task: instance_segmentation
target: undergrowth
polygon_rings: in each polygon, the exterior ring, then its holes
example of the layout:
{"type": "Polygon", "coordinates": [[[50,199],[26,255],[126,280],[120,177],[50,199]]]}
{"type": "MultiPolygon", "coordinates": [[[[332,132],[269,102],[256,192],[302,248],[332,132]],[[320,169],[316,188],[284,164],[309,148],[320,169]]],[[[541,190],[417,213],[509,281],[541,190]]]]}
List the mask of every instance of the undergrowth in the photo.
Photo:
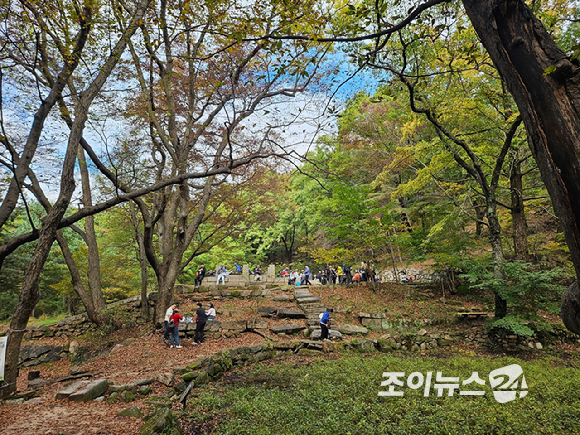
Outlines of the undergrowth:
{"type": "Polygon", "coordinates": [[[578,369],[562,367],[553,357],[530,361],[507,358],[494,359],[481,357],[423,358],[347,356],[337,360],[319,360],[310,365],[296,365],[289,361],[274,365],[261,365],[235,371],[231,376],[207,386],[190,399],[184,425],[196,433],[235,434],[451,434],[555,434],[576,433],[580,416],[580,399],[576,393],[580,380],[578,369]],[[513,364],[521,364],[529,391],[525,397],[503,404],[496,401],[490,386],[488,376],[491,371],[513,364]],[[406,386],[397,388],[405,392],[403,397],[379,397],[378,392],[388,390],[381,386],[383,372],[422,373],[433,372],[430,394],[425,398],[423,388],[412,390],[406,386]],[[469,390],[482,389],[486,394],[482,396],[460,396],[456,390],[454,395],[438,397],[434,385],[437,372],[442,372],[442,376],[458,376],[460,383],[476,371],[486,384],[469,390]]]}

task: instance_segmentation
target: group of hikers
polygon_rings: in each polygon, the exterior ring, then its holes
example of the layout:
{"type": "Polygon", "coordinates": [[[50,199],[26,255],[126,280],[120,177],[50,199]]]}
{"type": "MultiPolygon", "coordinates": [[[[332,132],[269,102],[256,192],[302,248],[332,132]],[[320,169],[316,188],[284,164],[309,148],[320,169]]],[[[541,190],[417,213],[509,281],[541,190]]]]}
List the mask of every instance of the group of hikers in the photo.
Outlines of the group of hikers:
{"type": "MultiPolygon", "coordinates": [[[[167,309],[164,320],[164,342],[170,344],[170,348],[174,348],[181,349],[182,347],[179,342],[179,326],[180,322],[186,320],[180,314],[178,303],[174,303],[167,309]]],[[[215,319],[216,315],[216,311],[213,303],[207,303],[207,309],[204,309],[202,303],[198,301],[195,320],[196,326],[192,345],[198,345],[204,343],[204,330],[207,322],[215,319]]],[[[326,308],[324,312],[320,314],[320,322],[321,334],[320,339],[325,340],[329,339],[330,323],[330,314],[334,310],[331,308],[326,308]]]]}
{"type": "MultiPolygon", "coordinates": [[[[377,282],[377,277],[374,264],[368,264],[363,261],[358,269],[354,269],[346,263],[336,266],[327,265],[325,269],[319,270],[317,274],[312,276],[309,266],[305,265],[301,270],[285,268],[280,272],[280,276],[288,279],[288,285],[311,285],[310,279],[317,279],[322,285],[331,284],[346,284],[366,282],[377,282]]],[[[215,273],[216,279],[216,285],[225,285],[225,276],[232,274],[242,274],[242,268],[238,263],[234,263],[233,270],[229,271],[224,265],[218,265],[215,271],[208,272],[203,262],[196,272],[195,285],[200,286],[204,278],[215,273]]],[[[262,274],[261,266],[258,265],[253,269],[248,270],[249,275],[254,275],[258,281],[262,274]]]]}
{"type": "MultiPolygon", "coordinates": [[[[164,320],[164,341],[170,344],[170,348],[182,348],[179,342],[179,326],[180,322],[185,320],[180,314],[178,303],[174,303],[167,309],[164,320]]],[[[196,316],[194,320],[196,323],[196,327],[192,344],[197,345],[204,342],[204,331],[207,321],[215,319],[216,315],[216,311],[213,303],[207,303],[207,309],[204,309],[202,303],[198,301],[197,305],[196,316]]]]}
{"type": "MultiPolygon", "coordinates": [[[[372,282],[376,282],[377,278],[374,263],[369,266],[366,262],[362,262],[360,267],[354,271],[349,265],[345,264],[336,267],[329,265],[323,270],[319,270],[315,277],[322,285],[331,284],[347,284],[364,282],[368,281],[372,282]]],[[[281,276],[288,278],[288,285],[310,285],[310,270],[307,265],[300,273],[296,270],[286,268],[281,272],[281,276]]]]}
{"type": "MultiPolygon", "coordinates": [[[[215,271],[216,281],[216,285],[220,285],[220,283],[225,286],[225,277],[231,274],[242,275],[242,266],[235,262],[231,271],[227,269],[225,265],[217,265],[215,271]]],[[[213,270],[209,272],[208,271],[203,263],[202,263],[196,272],[195,286],[201,286],[203,279],[207,276],[213,276],[214,272],[213,270]]],[[[257,265],[254,269],[248,271],[249,275],[255,275],[257,281],[259,278],[262,274],[261,266],[257,265]]]]}

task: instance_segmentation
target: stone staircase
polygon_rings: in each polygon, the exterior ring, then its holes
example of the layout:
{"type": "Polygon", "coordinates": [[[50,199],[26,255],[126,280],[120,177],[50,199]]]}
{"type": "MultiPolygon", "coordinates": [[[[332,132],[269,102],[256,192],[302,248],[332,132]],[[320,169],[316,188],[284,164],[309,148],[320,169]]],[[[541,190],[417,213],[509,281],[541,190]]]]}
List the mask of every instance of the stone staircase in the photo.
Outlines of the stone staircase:
{"type": "MultiPolygon", "coordinates": [[[[311,332],[311,338],[320,338],[320,314],[325,311],[325,307],[322,303],[320,297],[313,294],[307,289],[301,288],[303,289],[296,289],[294,295],[295,300],[301,310],[305,313],[308,327],[311,332]]],[[[331,330],[329,336],[331,338],[341,338],[342,336],[340,332],[333,330],[331,324],[331,330]]]]}

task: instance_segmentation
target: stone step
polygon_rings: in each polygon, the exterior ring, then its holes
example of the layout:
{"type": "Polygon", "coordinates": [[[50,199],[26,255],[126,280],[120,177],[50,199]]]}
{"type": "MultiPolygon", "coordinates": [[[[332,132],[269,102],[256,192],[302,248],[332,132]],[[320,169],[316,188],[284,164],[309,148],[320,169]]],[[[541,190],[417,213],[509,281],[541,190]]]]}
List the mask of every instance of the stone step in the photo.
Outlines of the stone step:
{"type": "Polygon", "coordinates": [[[295,297],[297,303],[301,305],[304,304],[319,302],[321,301],[321,298],[313,295],[314,296],[302,297],[295,297]]]}
{"type": "Polygon", "coordinates": [[[318,314],[324,312],[324,308],[322,307],[313,307],[311,308],[302,308],[302,312],[303,311],[308,314],[318,314]]]}
{"type": "Polygon", "coordinates": [[[324,313],[325,307],[323,304],[309,304],[306,306],[300,306],[300,310],[301,309],[305,311],[312,310],[316,310],[324,313]]]}

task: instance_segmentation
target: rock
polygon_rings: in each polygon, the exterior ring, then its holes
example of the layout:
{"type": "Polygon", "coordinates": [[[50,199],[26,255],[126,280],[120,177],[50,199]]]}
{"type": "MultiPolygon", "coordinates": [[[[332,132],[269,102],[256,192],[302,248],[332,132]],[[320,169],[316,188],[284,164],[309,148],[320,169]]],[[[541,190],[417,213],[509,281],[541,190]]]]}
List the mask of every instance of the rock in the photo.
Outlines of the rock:
{"type": "Polygon", "coordinates": [[[279,309],[278,308],[277,313],[278,318],[290,318],[292,319],[305,318],[305,314],[301,311],[284,309],[279,309]]]}
{"type": "Polygon", "coordinates": [[[349,335],[360,334],[364,335],[368,334],[368,329],[360,326],[354,325],[345,324],[341,324],[336,327],[337,330],[343,334],[349,335]]]}
{"type": "Polygon", "coordinates": [[[259,318],[255,318],[257,319],[249,320],[247,322],[247,326],[248,328],[259,329],[266,329],[268,328],[268,324],[267,320],[259,318]]]}
{"type": "Polygon", "coordinates": [[[69,353],[73,355],[75,355],[78,353],[80,346],[80,344],[75,340],[74,340],[70,342],[69,347],[69,353]]]}
{"type": "Polygon", "coordinates": [[[25,399],[23,398],[17,398],[19,399],[5,400],[4,403],[6,405],[20,405],[25,403],[25,399]]]}
{"type": "Polygon", "coordinates": [[[274,296],[272,300],[278,302],[287,302],[291,300],[291,299],[289,296],[285,295],[277,295],[279,296],[274,296]]]}
{"type": "MultiPolygon", "coordinates": [[[[210,333],[219,332],[222,327],[221,322],[216,320],[208,320],[204,329],[204,332],[210,333]]],[[[188,328],[193,331],[195,330],[196,323],[194,322],[193,322],[188,325],[192,325],[192,326],[188,328]]]]}
{"type": "Polygon", "coordinates": [[[40,377],[40,371],[38,370],[32,370],[28,372],[27,379],[30,381],[37,379],[40,377]]]}
{"type": "Polygon", "coordinates": [[[144,385],[139,388],[138,393],[143,396],[151,394],[153,391],[152,387],[147,385],[144,385]]]}
{"type": "Polygon", "coordinates": [[[304,326],[297,324],[287,324],[285,325],[275,325],[270,328],[270,330],[274,333],[279,333],[292,334],[298,332],[299,332],[304,329],[305,329],[304,326]]]}
{"type": "Polygon", "coordinates": [[[28,388],[31,389],[36,389],[42,387],[48,383],[46,380],[40,379],[34,379],[28,383],[28,388]]]}
{"type": "Polygon", "coordinates": [[[320,350],[316,350],[312,349],[303,348],[298,351],[298,355],[304,356],[308,356],[312,357],[314,356],[318,356],[322,355],[322,352],[320,350]]]}
{"type": "Polygon", "coordinates": [[[157,410],[153,413],[147,416],[143,425],[140,431],[142,435],[156,435],[160,434],[169,435],[181,435],[182,431],[178,420],[173,412],[168,408],[163,407],[157,410]]]}
{"type": "Polygon", "coordinates": [[[90,382],[86,385],[77,390],[68,396],[68,399],[72,401],[89,401],[94,399],[102,395],[107,391],[108,385],[108,381],[105,379],[98,379],[90,382]]]}
{"type": "MultiPolygon", "coordinates": [[[[344,337],[343,336],[339,331],[330,329],[329,334],[329,338],[332,339],[341,339],[344,337]]],[[[315,329],[311,332],[310,337],[312,339],[320,339],[321,333],[321,332],[320,328],[316,328],[318,329],[315,329]]]]}
{"type": "Polygon", "coordinates": [[[241,331],[245,330],[247,326],[246,324],[246,320],[245,319],[241,319],[239,320],[233,320],[223,321],[222,324],[222,329],[224,330],[237,331],[241,331]]]}
{"type": "Polygon", "coordinates": [[[536,349],[540,350],[543,349],[543,345],[539,342],[535,343],[535,345],[536,349]]]}
{"type": "Polygon", "coordinates": [[[135,400],[136,396],[132,391],[128,390],[125,390],[119,393],[119,397],[125,402],[130,402],[135,400]]]}
{"type": "Polygon", "coordinates": [[[117,416],[123,416],[130,417],[139,418],[143,415],[142,414],[141,410],[136,406],[131,406],[129,407],[124,409],[118,413],[117,412],[117,416]]]}
{"type": "Polygon", "coordinates": [[[370,340],[362,338],[357,338],[353,340],[352,339],[351,346],[353,346],[357,350],[365,352],[375,350],[375,344],[373,340],[370,340]]]}
{"type": "Polygon", "coordinates": [[[90,381],[86,380],[82,380],[72,384],[69,386],[58,392],[57,393],[55,398],[58,400],[67,398],[72,394],[78,390],[79,390],[89,384],[90,381]]]}
{"type": "Polygon", "coordinates": [[[131,384],[137,387],[153,384],[151,383],[155,382],[155,379],[154,378],[142,378],[144,379],[139,379],[132,382],[131,384]]]}
{"type": "Polygon", "coordinates": [[[70,373],[72,376],[80,374],[87,373],[87,370],[84,369],[78,366],[73,366],[70,371],[70,373]]]}
{"type": "Polygon", "coordinates": [[[119,394],[118,392],[112,392],[109,396],[107,400],[107,402],[111,404],[115,404],[117,401],[119,394]]]}
{"type": "Polygon", "coordinates": [[[301,304],[305,304],[309,303],[320,302],[321,300],[321,298],[317,296],[311,295],[307,296],[303,296],[305,297],[300,296],[296,296],[295,298],[298,303],[301,304]]]}
{"type": "Polygon", "coordinates": [[[174,377],[173,373],[172,373],[166,372],[168,373],[163,373],[159,374],[156,378],[157,381],[164,385],[168,387],[172,386],[174,381],[174,377]]]}
{"type": "Polygon", "coordinates": [[[264,307],[259,307],[257,311],[259,312],[257,313],[272,314],[276,313],[277,309],[276,307],[270,306],[266,306],[264,307]]]}

